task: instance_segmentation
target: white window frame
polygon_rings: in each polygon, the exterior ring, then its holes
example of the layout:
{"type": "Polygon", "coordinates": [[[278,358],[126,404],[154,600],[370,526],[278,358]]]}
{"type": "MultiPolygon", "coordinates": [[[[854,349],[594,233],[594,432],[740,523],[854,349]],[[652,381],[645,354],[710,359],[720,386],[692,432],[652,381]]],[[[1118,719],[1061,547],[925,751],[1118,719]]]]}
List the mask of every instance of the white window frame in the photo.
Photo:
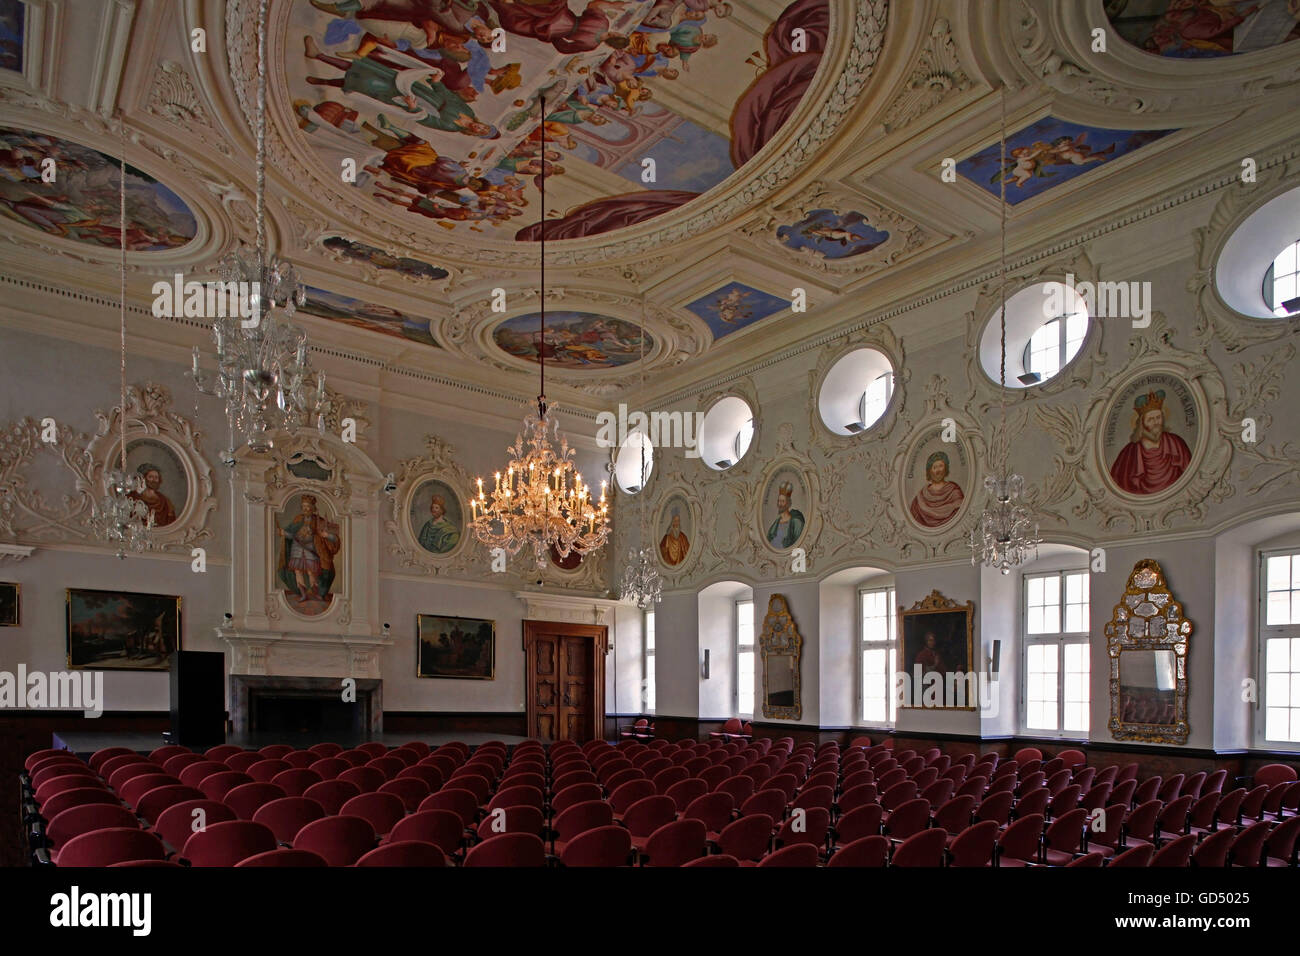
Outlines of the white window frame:
{"type": "MultiPolygon", "coordinates": [[[[1254,732],[1256,746],[1268,750],[1300,752],[1300,741],[1271,740],[1266,737],[1267,727],[1267,711],[1269,704],[1269,678],[1267,654],[1267,640],[1283,638],[1300,639],[1300,622],[1284,625],[1268,625],[1267,600],[1268,595],[1266,565],[1268,558],[1286,555],[1291,556],[1293,561],[1300,560],[1300,545],[1259,552],[1257,565],[1258,591],[1258,625],[1256,631],[1256,652],[1257,668],[1256,673],[1260,675],[1254,732]]],[[[1292,658],[1290,665],[1292,675],[1300,674],[1300,665],[1292,658]]],[[[1291,708],[1300,708],[1300,703],[1293,700],[1288,703],[1291,708]]],[[[1298,682],[1293,675],[1291,682],[1293,686],[1298,682]]]]}
{"type": "Polygon", "coordinates": [[[1018,707],[1019,732],[1023,736],[1045,739],[1088,739],[1091,731],[1091,682],[1090,635],[1088,630],[1070,632],[1065,630],[1065,615],[1067,591],[1066,580],[1068,575],[1083,574],[1088,584],[1088,617],[1090,625],[1092,592],[1089,569],[1085,567],[1039,572],[1027,572],[1022,575],[1020,593],[1021,674],[1018,707]],[[1028,727],[1029,683],[1029,659],[1031,646],[1053,645],[1057,652],[1057,684],[1056,691],[1057,725],[1055,730],[1028,727]],[[1083,683],[1089,698],[1083,702],[1089,715],[1089,728],[1064,730],[1065,717],[1066,657],[1065,649],[1067,645],[1081,645],[1085,648],[1084,659],[1089,663],[1088,680],[1083,683]],[[1059,580],[1057,632],[1052,633],[1029,634],[1029,580],[1055,577],[1059,580]]]}
{"type": "Polygon", "coordinates": [[[643,683],[641,703],[644,714],[652,716],[655,712],[656,701],[654,680],[655,646],[652,642],[652,637],[655,633],[656,619],[655,612],[652,607],[644,612],[643,625],[643,650],[642,663],[643,683]]]}
{"type": "Polygon", "coordinates": [[[895,584],[872,586],[865,585],[857,588],[855,605],[857,638],[854,668],[855,673],[856,695],[854,726],[866,729],[891,729],[896,725],[897,713],[894,674],[897,670],[898,626],[895,584]],[[891,651],[894,656],[894,666],[888,669],[886,676],[887,716],[885,722],[868,722],[864,716],[865,689],[863,677],[865,651],[885,649],[887,662],[891,651]],[[890,609],[889,614],[888,639],[884,641],[868,641],[865,635],[863,607],[865,594],[886,593],[890,609]]]}
{"type": "Polygon", "coordinates": [[[1087,317],[1085,316],[1084,336],[1079,340],[1079,346],[1071,356],[1069,349],[1069,319],[1079,313],[1076,311],[1053,317],[1045,322],[1031,334],[1024,347],[1022,358],[1022,365],[1025,371],[1031,373],[1036,371],[1032,366],[1031,357],[1034,337],[1044,328],[1054,322],[1057,323],[1057,342],[1056,346],[1057,370],[1050,375],[1041,375],[1038,384],[1042,384],[1054,378],[1072,362],[1077,356],[1087,338],[1087,317]]]}
{"type": "Polygon", "coordinates": [[[750,713],[741,713],[740,661],[742,653],[748,651],[754,655],[754,674],[756,679],[760,665],[757,644],[757,629],[754,625],[753,611],[754,603],[752,598],[738,598],[733,603],[733,638],[734,654],[733,683],[734,687],[733,700],[733,709],[738,717],[743,720],[753,720],[753,706],[758,700],[758,693],[754,690],[752,681],[750,690],[753,696],[750,713]],[[749,619],[751,623],[751,636],[752,644],[744,645],[740,644],[740,624],[743,607],[748,607],[749,619]]]}

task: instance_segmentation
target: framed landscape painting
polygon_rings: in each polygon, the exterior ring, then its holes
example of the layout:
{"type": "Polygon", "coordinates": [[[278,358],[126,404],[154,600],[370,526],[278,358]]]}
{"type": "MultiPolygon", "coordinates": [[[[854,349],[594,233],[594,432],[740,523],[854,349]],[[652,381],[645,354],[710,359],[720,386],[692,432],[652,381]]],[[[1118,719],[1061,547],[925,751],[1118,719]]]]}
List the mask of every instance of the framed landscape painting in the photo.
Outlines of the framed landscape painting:
{"type": "Polygon", "coordinates": [[[491,620],[420,614],[417,618],[417,678],[449,678],[493,680],[495,661],[495,622],[491,620]]]}
{"type": "Polygon", "coordinates": [[[169,671],[172,653],[181,648],[181,597],[167,595],[70,588],[67,592],[67,665],[73,669],[169,671]]]}

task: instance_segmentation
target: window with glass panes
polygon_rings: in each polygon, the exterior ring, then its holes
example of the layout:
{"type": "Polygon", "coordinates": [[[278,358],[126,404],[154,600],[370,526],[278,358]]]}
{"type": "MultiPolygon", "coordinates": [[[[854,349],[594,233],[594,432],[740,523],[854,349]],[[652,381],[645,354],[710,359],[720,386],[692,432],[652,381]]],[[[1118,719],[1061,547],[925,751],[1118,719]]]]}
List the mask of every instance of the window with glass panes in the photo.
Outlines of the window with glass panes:
{"type": "Polygon", "coordinates": [[[736,601],[735,608],[736,635],[737,687],[737,716],[744,718],[752,718],[754,711],[755,663],[755,653],[753,601],[736,601]]]}
{"type": "Polygon", "coordinates": [[[1261,596],[1263,608],[1259,643],[1264,679],[1262,698],[1263,740],[1274,743],[1300,744],[1300,549],[1261,554],[1261,596]]]}
{"type": "Polygon", "coordinates": [[[643,709],[645,713],[650,714],[654,713],[655,707],[655,611],[645,611],[645,632],[643,667],[644,678],[643,691],[643,709]]]}
{"type": "Polygon", "coordinates": [[[1064,736],[1086,734],[1089,728],[1089,576],[1087,570],[1068,570],[1024,576],[1024,677],[1022,718],[1025,731],[1064,736]]]}
{"type": "Polygon", "coordinates": [[[876,726],[894,724],[897,698],[894,692],[894,675],[896,671],[896,616],[895,589],[891,587],[863,589],[858,592],[859,606],[859,719],[861,723],[876,726]]]}

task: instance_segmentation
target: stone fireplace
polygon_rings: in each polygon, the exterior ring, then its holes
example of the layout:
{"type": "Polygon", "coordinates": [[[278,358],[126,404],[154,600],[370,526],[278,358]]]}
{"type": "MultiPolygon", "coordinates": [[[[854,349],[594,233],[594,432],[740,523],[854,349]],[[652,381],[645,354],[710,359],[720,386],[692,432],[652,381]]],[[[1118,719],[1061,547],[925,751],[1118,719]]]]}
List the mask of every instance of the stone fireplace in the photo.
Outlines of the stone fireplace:
{"type": "Polygon", "coordinates": [[[354,678],[354,686],[346,689],[342,677],[259,676],[234,674],[230,678],[231,721],[234,733],[334,733],[345,736],[381,734],[383,729],[382,680],[367,678],[354,678]]]}

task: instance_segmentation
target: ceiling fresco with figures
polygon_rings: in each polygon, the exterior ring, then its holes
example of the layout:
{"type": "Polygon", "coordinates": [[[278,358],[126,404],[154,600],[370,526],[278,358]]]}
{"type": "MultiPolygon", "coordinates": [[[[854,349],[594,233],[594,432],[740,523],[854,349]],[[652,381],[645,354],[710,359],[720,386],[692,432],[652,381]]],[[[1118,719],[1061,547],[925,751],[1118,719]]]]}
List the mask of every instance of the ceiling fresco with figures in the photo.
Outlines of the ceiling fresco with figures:
{"type": "MultiPolygon", "coordinates": [[[[543,357],[550,396],[591,415],[642,388],[659,395],[705,393],[801,342],[831,342],[902,314],[941,284],[967,289],[987,281],[999,254],[999,192],[1007,192],[1009,255],[1020,258],[1123,217],[1157,191],[1194,193],[1211,169],[1239,167],[1244,142],[1263,135],[1262,157],[1285,139],[1273,101],[1300,87],[1296,0],[371,0],[270,0],[267,30],[267,237],[274,254],[296,265],[308,295],[298,317],[329,363],[441,388],[531,397],[543,357]],[[1007,158],[1000,156],[1001,108],[1005,105],[1007,158]],[[547,238],[544,291],[539,242],[547,238]],[[1091,51],[1099,29],[1109,52],[1091,51]]],[[[31,277],[33,289],[62,290],[74,268],[80,294],[117,297],[119,119],[127,125],[129,294],[144,311],[157,278],[212,279],[221,256],[255,237],[256,0],[127,1],[54,17],[51,4],[0,0],[0,274],[31,277]],[[38,160],[54,156],[59,175],[48,180],[38,160]]],[[[189,348],[203,341],[192,323],[160,321],[141,347],[189,348]]],[[[960,338],[968,317],[954,311],[949,327],[895,328],[903,338],[960,338]]],[[[60,309],[62,322],[105,322],[92,311],[60,309]]]]}

